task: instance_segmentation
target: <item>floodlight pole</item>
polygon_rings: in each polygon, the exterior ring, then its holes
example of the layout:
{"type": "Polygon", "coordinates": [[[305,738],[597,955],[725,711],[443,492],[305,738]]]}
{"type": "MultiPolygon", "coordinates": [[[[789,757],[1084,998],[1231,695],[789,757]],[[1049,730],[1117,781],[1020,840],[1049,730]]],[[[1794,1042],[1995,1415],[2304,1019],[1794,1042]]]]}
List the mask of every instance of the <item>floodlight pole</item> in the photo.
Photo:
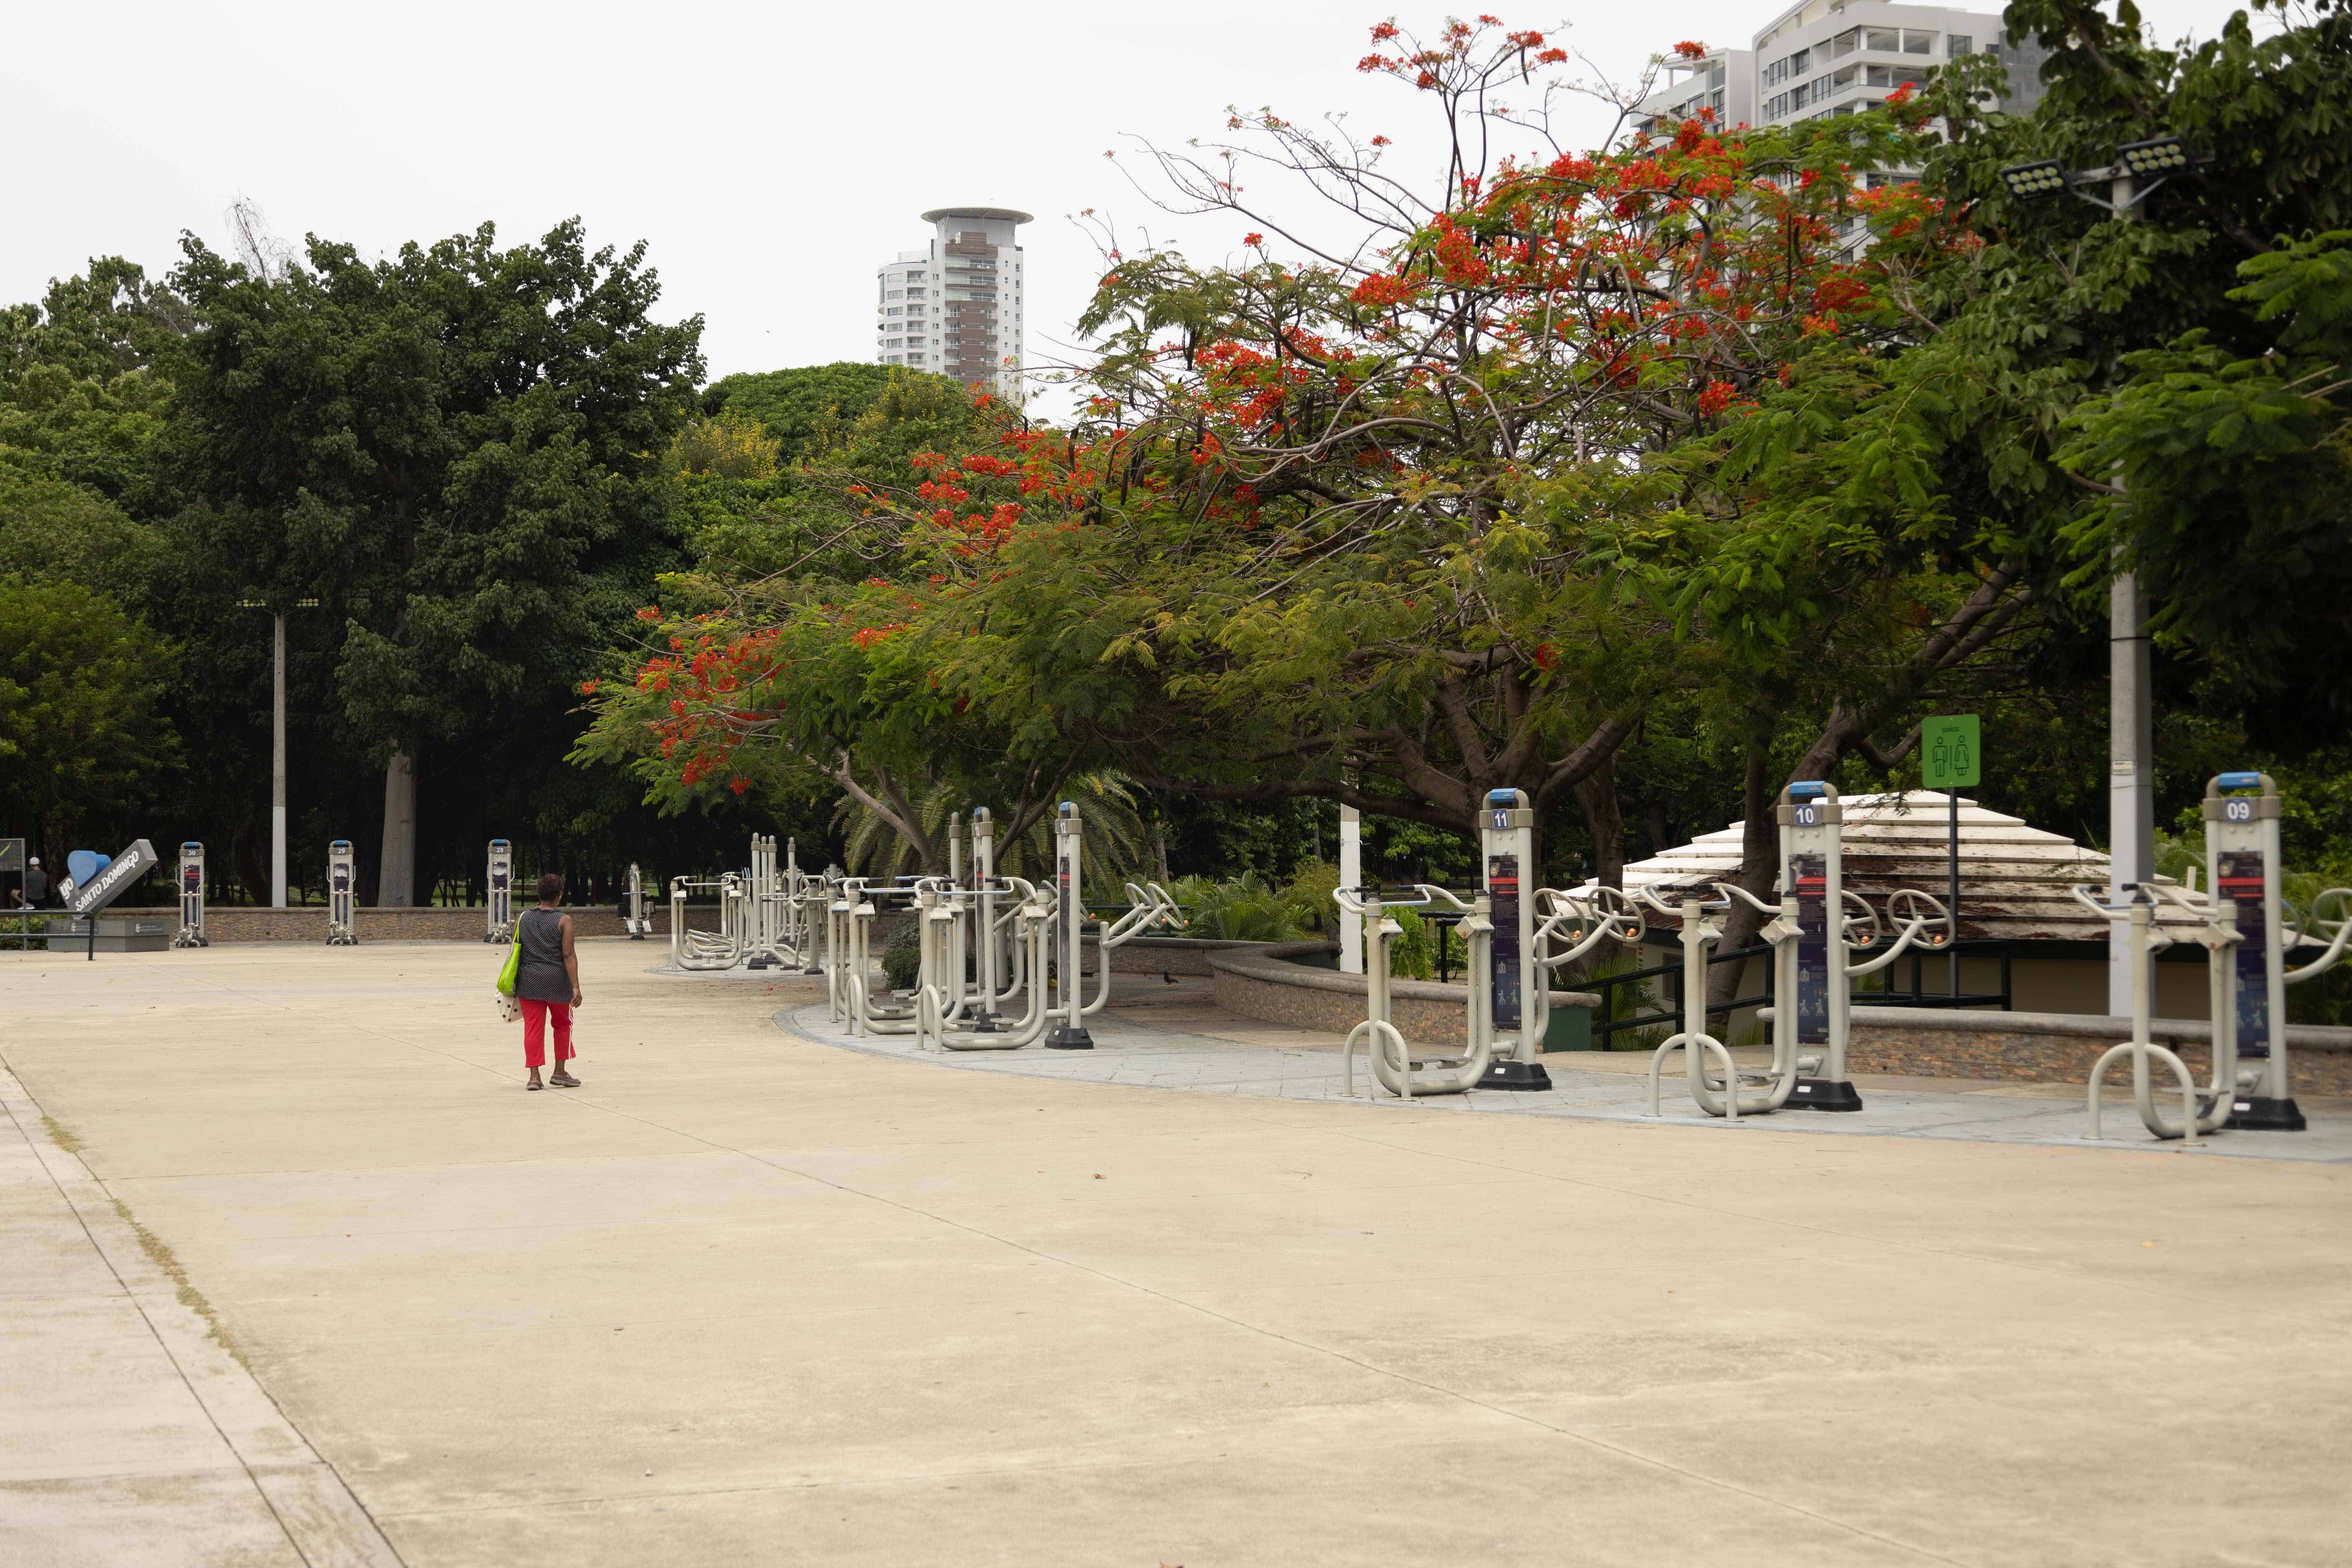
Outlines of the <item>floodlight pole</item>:
{"type": "MultiPolygon", "coordinates": [[[[2147,600],[2135,571],[2117,569],[2112,576],[2110,602],[2110,904],[2126,910],[2137,901],[2125,891],[2154,875],[2152,677],[2147,600]]],[[[2000,174],[2014,196],[2028,201],[2063,190],[2126,223],[2137,217],[2139,206],[2171,176],[2210,159],[2190,153],[2179,137],[2168,132],[2116,148],[2112,166],[2068,172],[2050,159],[2006,167],[2000,174]],[[2091,193],[2103,182],[2108,186],[2105,200],[2091,193]]],[[[2108,1014],[2121,1017],[2134,1011],[2128,924],[2119,916],[2109,927],[2108,1014]]],[[[2120,499],[2125,480],[2120,472],[2113,481],[2120,499]]],[[[2114,553],[2120,566],[2120,542],[2114,553]]]]}
{"type": "MultiPolygon", "coordinates": [[[[2112,579],[2110,595],[2111,710],[2110,771],[2110,904],[2127,908],[2132,901],[2125,890],[2154,875],[2152,671],[2147,604],[2136,571],[2117,571],[2112,579]]],[[[2112,1016],[2130,1016],[2133,1010],[2132,960],[2127,919],[2111,921],[2107,973],[2108,1014],[2112,1016]]],[[[2112,171],[2111,208],[2119,221],[2130,222],[2137,216],[2138,197],[2132,174],[2118,163],[2112,171]]]]}
{"type": "Polygon", "coordinates": [[[320,601],[308,596],[287,601],[249,597],[238,600],[238,607],[268,610],[272,615],[274,633],[273,679],[270,897],[272,909],[287,908],[289,876],[286,722],[287,615],[289,608],[317,608],[320,601]]]}

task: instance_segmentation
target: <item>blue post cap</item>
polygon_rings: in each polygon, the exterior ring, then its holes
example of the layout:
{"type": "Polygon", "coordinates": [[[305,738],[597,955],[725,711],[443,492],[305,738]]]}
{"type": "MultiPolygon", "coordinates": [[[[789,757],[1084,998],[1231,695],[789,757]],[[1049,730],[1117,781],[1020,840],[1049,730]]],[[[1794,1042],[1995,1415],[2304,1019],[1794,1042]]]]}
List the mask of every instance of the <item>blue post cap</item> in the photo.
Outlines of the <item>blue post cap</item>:
{"type": "Polygon", "coordinates": [[[989,808],[982,806],[975,806],[971,812],[971,817],[976,822],[987,821],[991,819],[991,814],[989,808]]]}
{"type": "Polygon", "coordinates": [[[1825,794],[1827,786],[1823,781],[1799,781],[1790,783],[1787,787],[1787,795],[1792,799],[1804,799],[1818,798],[1825,794]]]}
{"type": "Polygon", "coordinates": [[[189,850],[201,850],[203,845],[198,841],[184,841],[181,847],[184,852],[189,850]]]}
{"type": "Polygon", "coordinates": [[[1057,810],[1058,815],[1066,816],[1076,814],[1076,806],[1075,802],[1065,801],[1059,804],[1057,810]]]}
{"type": "Polygon", "coordinates": [[[347,840],[338,839],[331,842],[331,851],[343,851],[348,852],[352,847],[352,842],[347,840]]]}
{"type": "Polygon", "coordinates": [[[1521,792],[1515,788],[1498,788],[1488,791],[1486,799],[1489,805],[1517,806],[1521,797],[1521,792]]]}
{"type": "Polygon", "coordinates": [[[2218,788],[2225,790],[2260,788],[2262,774],[2255,771],[2226,772],[2218,775],[2214,782],[2218,788]]]}
{"type": "Polygon", "coordinates": [[[491,848],[502,848],[510,847],[509,841],[503,838],[495,838],[490,841],[491,848]]]}

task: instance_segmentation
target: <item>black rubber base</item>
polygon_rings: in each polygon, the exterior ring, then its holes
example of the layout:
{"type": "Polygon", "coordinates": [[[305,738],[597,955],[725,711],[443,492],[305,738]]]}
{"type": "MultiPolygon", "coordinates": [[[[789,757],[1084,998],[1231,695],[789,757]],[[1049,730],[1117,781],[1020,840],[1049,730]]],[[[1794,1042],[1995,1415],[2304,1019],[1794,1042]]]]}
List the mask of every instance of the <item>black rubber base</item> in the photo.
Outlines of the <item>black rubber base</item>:
{"type": "Polygon", "coordinates": [[[780,967],[777,961],[767,955],[761,954],[751,958],[746,964],[747,969],[756,970],[771,967],[780,967]]]}
{"type": "Polygon", "coordinates": [[[965,1026],[971,1033],[985,1033],[1003,1032],[995,1015],[986,1010],[979,1010],[971,1016],[965,1026]]]}
{"type": "Polygon", "coordinates": [[[2229,1129],[2252,1131],[2305,1131],[2308,1126],[2294,1098],[2280,1099],[2251,1096],[2237,1099],[2233,1103],[2232,1111],[2223,1125],[2229,1129]]]}
{"type": "Polygon", "coordinates": [[[1073,1029],[1066,1026],[1058,1026],[1049,1032],[1044,1042],[1045,1048],[1064,1050],[1089,1050],[1096,1047],[1090,1035],[1084,1027],[1073,1029]]]}
{"type": "Polygon", "coordinates": [[[1491,1062],[1475,1087],[1480,1089],[1516,1091],[1549,1091],[1554,1087],[1543,1064],[1505,1059],[1491,1062]]]}
{"type": "Polygon", "coordinates": [[[1863,1109],[1863,1101],[1855,1087],[1849,1081],[1836,1081],[1800,1077],[1786,1103],[1789,1107],[1830,1111],[1858,1111],[1863,1109]]]}

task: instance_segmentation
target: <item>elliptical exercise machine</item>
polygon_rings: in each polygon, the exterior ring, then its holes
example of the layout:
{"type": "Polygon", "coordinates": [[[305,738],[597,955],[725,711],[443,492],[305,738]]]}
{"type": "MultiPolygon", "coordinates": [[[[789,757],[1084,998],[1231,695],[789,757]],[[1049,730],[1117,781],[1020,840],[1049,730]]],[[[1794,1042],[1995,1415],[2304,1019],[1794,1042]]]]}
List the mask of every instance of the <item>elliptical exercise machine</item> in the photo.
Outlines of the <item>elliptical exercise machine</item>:
{"type": "Polygon", "coordinates": [[[2161,881],[2126,885],[2121,901],[2105,901],[2091,885],[2074,887],[2075,900],[2107,921],[2125,915],[2131,946],[2132,1037],[2104,1053],[2091,1074],[2087,1095],[2092,1138],[2103,1137],[2101,1105],[2105,1076],[2118,1058],[2129,1057],[2135,1105],[2151,1135],[2189,1143],[2220,1130],[2304,1131],[2307,1123],[2293,1098],[2286,1057],[2284,987],[2323,974],[2341,959],[2352,933],[2352,889],[2328,888],[2313,900],[2307,917],[2315,928],[2334,927],[2331,937],[2313,934],[2280,894],[2280,798],[2268,774],[2233,771],[2210,779],[2201,809],[2207,826],[2206,894],[2161,881]],[[2209,1079],[2200,1089],[2179,1055],[2150,1039],[2155,956],[2179,939],[2157,926],[2157,915],[2168,906],[2200,918],[2186,936],[2207,949],[2211,1047],[2209,1079]],[[2166,1067],[2181,1091],[2181,1110],[2177,1119],[2156,1101],[2151,1063],[2166,1067]],[[2290,972],[2284,955],[2301,945],[2322,947],[2319,958],[2290,972]],[[2332,902],[2337,911],[2331,921],[2319,912],[2332,902]]]}
{"type": "Polygon", "coordinates": [[[513,861],[510,842],[503,838],[493,838],[488,844],[487,873],[487,932],[484,942],[490,944],[504,944],[513,941],[515,918],[513,908],[513,861]]]}
{"type": "Polygon", "coordinates": [[[1850,955],[1874,947],[1882,937],[1881,917],[1865,900],[1843,889],[1842,809],[1836,787],[1822,781],[1798,781],[1784,787],[1776,812],[1780,840],[1780,902],[1768,905],[1735,884],[1716,882],[1717,900],[1686,896],[1677,910],[1643,889],[1636,897],[1681,921],[1684,954],[1682,1028],[1654,1051],[1650,1069],[1648,1115],[1659,1115],[1659,1075],[1668,1052],[1683,1048],[1692,1099],[1706,1114],[1729,1120],[1795,1107],[1846,1111],[1862,1110],[1860,1095],[1847,1078],[1852,979],[1886,967],[1916,943],[1936,950],[1954,940],[1951,914],[1939,900],[1915,889],[1897,889],[1888,898],[1888,920],[1901,928],[1886,952],[1857,964],[1850,955]],[[1771,947],[1774,970],[1773,1055],[1766,1071],[1741,1074],[1723,1044],[1706,1031],[1707,949],[1722,938],[1723,921],[1735,897],[1769,918],[1759,936],[1771,947]],[[1709,1054],[1722,1063],[1723,1078],[1712,1079],[1706,1068],[1709,1054]],[[1820,1055],[1800,1056],[1805,1044],[1824,1047],[1820,1055]]]}
{"type": "Polygon", "coordinates": [[[328,945],[357,945],[354,923],[354,850],[351,841],[338,839],[330,843],[327,879],[328,902],[328,945]]]}
{"type": "Polygon", "coordinates": [[[189,840],[182,844],[178,875],[178,893],[181,923],[170,944],[174,948],[209,946],[205,933],[205,852],[202,843],[189,840]]]}

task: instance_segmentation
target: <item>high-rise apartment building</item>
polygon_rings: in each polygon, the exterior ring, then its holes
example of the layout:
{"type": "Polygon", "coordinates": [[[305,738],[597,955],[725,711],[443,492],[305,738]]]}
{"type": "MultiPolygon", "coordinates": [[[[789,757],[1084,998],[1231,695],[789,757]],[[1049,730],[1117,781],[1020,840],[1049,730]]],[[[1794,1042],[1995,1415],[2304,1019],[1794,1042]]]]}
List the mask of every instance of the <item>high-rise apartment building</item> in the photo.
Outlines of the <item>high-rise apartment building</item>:
{"type": "Polygon", "coordinates": [[[1636,110],[1635,122],[1652,130],[1669,130],[1709,106],[1719,124],[1780,124],[1860,112],[1876,106],[1901,85],[1923,82],[1927,68],[1978,52],[1993,54],[2008,69],[2009,89],[1996,107],[2013,114],[2028,113],[2041,99],[2039,70],[2046,53],[2032,43],[2013,47],[2004,43],[2002,18],[1996,13],[1865,0],[1800,0],[1754,36],[1750,49],[1717,49],[1698,59],[1676,58],[1667,66],[1667,80],[1636,110]]]}
{"type": "Polygon", "coordinates": [[[945,375],[963,384],[988,383],[1003,396],[1019,396],[1025,321],[1023,251],[1016,240],[1017,225],[1033,220],[1028,213],[992,207],[947,207],[922,214],[936,230],[927,250],[903,252],[877,268],[877,363],[902,364],[945,375]]]}

